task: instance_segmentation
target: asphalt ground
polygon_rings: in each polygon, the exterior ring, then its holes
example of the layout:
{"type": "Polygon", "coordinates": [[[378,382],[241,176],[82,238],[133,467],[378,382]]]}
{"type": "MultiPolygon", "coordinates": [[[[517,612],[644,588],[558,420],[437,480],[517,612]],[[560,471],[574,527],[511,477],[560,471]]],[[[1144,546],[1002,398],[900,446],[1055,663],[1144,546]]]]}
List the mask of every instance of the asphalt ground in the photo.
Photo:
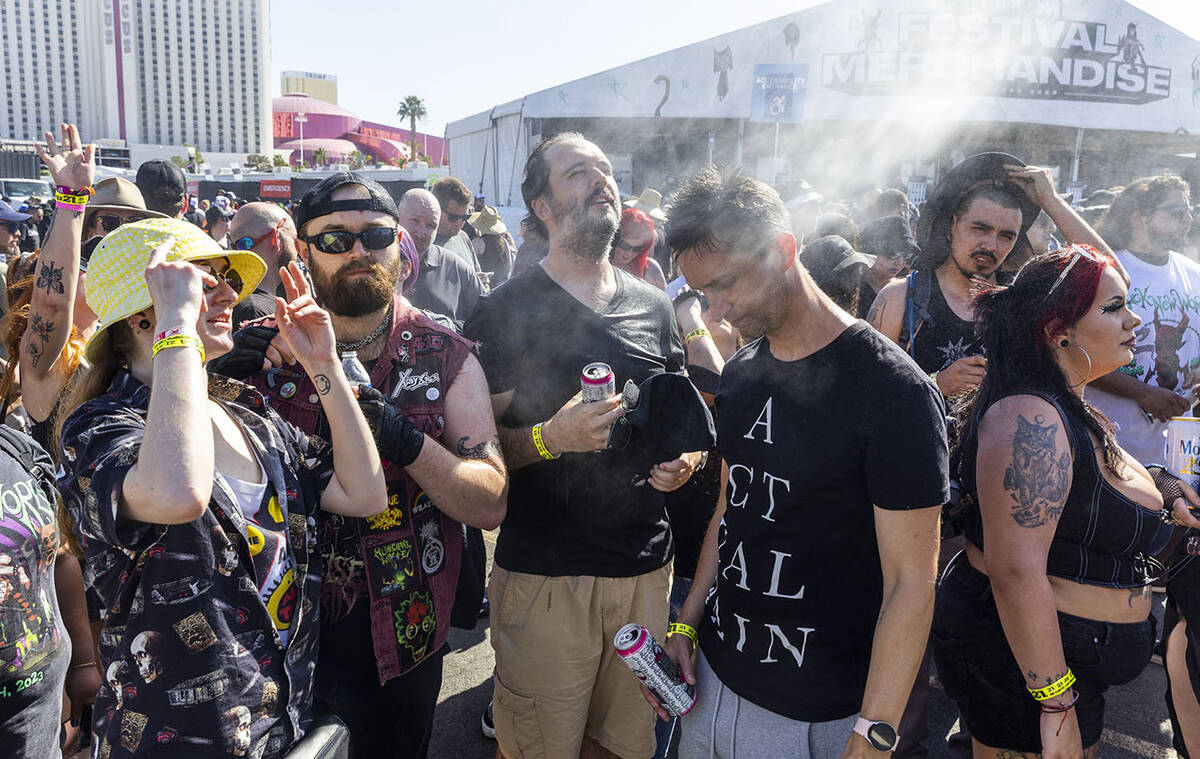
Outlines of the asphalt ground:
{"type": "MultiPolygon", "coordinates": [[[[480,718],[490,700],[492,691],[491,678],[494,662],[486,619],[482,619],[473,631],[454,629],[450,637],[451,652],[444,660],[443,681],[429,755],[434,759],[492,759],[497,744],[481,735],[480,718]]],[[[1106,695],[1105,729],[1099,754],[1104,759],[1176,759],[1163,695],[1166,689],[1166,678],[1162,667],[1152,662],[1136,680],[1127,685],[1110,689],[1106,695]]],[[[956,729],[957,711],[934,679],[929,708],[930,736],[929,759],[944,759],[950,756],[944,738],[956,729]]],[[[485,533],[489,572],[496,533],[485,533]]],[[[1156,595],[1155,613],[1161,622],[1164,596],[1156,595]]]]}

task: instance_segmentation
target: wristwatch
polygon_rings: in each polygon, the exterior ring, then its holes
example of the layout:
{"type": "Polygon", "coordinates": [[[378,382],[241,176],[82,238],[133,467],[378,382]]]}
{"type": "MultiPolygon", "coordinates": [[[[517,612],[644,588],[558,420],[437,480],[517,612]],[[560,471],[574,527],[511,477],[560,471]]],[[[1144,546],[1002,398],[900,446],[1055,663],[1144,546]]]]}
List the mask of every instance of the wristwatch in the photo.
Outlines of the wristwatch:
{"type": "Polygon", "coordinates": [[[899,737],[894,726],[886,722],[878,721],[872,721],[860,716],[852,730],[866,738],[873,748],[879,751],[894,751],[899,737]]]}

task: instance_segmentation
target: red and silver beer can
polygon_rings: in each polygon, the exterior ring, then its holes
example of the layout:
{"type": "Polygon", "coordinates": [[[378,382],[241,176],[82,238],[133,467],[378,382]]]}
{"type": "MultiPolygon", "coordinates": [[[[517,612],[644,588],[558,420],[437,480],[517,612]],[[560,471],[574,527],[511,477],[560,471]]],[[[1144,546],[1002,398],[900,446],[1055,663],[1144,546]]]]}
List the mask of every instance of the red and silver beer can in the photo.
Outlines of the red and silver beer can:
{"type": "Polygon", "coordinates": [[[610,366],[602,362],[594,362],[585,366],[581,373],[581,383],[583,402],[587,403],[605,400],[615,394],[615,378],[610,366]]]}
{"type": "Polygon", "coordinates": [[[614,645],[618,654],[669,714],[679,716],[686,714],[694,707],[696,700],[695,687],[682,679],[675,663],[666,654],[647,629],[637,623],[630,623],[620,629],[614,639],[614,645]]]}

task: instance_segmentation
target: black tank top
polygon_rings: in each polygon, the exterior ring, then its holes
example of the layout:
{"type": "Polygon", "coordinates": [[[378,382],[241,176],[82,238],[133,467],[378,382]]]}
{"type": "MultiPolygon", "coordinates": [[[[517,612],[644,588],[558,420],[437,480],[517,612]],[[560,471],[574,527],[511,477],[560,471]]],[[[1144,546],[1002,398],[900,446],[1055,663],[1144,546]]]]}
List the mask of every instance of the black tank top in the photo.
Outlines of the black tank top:
{"type": "MultiPolygon", "coordinates": [[[[1159,512],[1145,507],[1122,493],[1104,478],[1087,428],[1077,415],[1065,411],[1055,394],[1028,388],[1014,391],[1006,395],[1035,395],[1054,405],[1065,422],[1073,458],[1073,480],[1048,553],[1047,574],[1086,584],[1118,588],[1144,587],[1156,578],[1157,573],[1148,558],[1160,552],[1168,542],[1172,529],[1161,521],[1159,512]]],[[[982,412],[973,421],[964,440],[959,474],[967,507],[962,516],[967,539],[981,549],[984,545],[983,525],[978,500],[975,477],[978,420],[982,418],[982,412]]]]}
{"type": "Polygon", "coordinates": [[[911,330],[912,336],[908,351],[922,370],[928,374],[944,369],[962,358],[983,355],[983,346],[975,335],[974,322],[960,318],[946,303],[935,272],[922,271],[915,273],[909,281],[908,293],[905,301],[904,330],[906,334],[911,330]],[[922,308],[922,303],[914,302],[914,293],[918,290],[915,278],[927,277],[929,292],[928,302],[922,308]]]}

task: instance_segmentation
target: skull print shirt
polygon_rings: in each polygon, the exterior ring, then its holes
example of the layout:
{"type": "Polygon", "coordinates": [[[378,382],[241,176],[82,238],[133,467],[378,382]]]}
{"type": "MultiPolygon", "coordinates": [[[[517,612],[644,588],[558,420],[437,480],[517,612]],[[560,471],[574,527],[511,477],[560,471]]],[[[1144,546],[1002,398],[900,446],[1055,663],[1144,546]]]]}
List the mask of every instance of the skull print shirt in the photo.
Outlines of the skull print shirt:
{"type": "Polygon", "coordinates": [[[260,590],[263,581],[255,558],[256,526],[245,518],[225,480],[216,473],[209,508],[191,524],[155,525],[126,518],[117,513],[124,480],[136,461],[145,429],[150,389],[123,370],[118,372],[107,393],[84,404],[64,423],[60,487],[86,559],[86,581],[93,586],[108,611],[98,647],[104,679],[95,703],[94,722],[98,757],[280,756],[302,732],[309,719],[317,640],[320,570],[315,517],[319,496],[333,472],[329,448],[320,438],[307,436],[269,410],[260,394],[243,384],[213,376],[208,391],[237,421],[264,469],[295,580],[286,649],[260,590]]]}

